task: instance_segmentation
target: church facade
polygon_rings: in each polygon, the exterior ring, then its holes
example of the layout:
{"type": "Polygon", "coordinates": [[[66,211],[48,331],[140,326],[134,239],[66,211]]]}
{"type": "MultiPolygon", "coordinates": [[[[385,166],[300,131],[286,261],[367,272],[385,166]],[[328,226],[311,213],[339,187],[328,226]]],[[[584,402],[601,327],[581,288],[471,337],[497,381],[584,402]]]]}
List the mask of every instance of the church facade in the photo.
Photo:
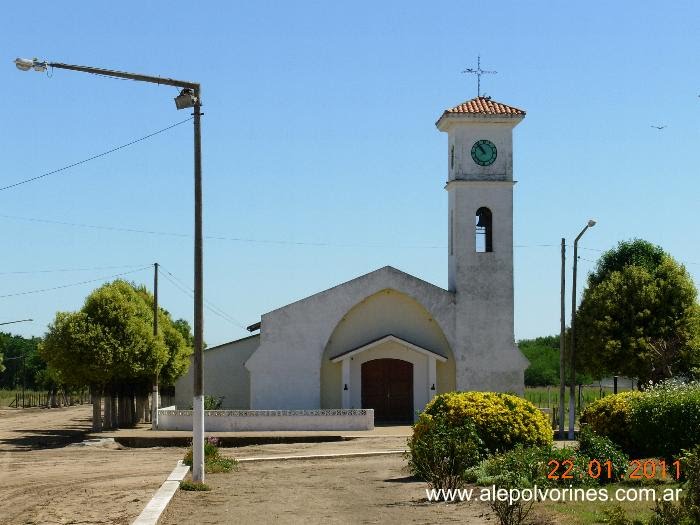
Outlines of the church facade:
{"type": "MultiPolygon", "coordinates": [[[[526,361],[514,342],[513,240],[513,128],[523,120],[525,111],[479,96],[443,112],[435,126],[447,134],[448,254],[448,286],[446,290],[388,266],[262,315],[260,322],[248,328],[258,334],[204,351],[204,393],[223,398],[223,409],[295,409],[374,408],[376,421],[411,421],[435,394],[457,390],[475,390],[523,393],[526,361]]],[[[182,408],[192,401],[192,378],[191,371],[176,382],[176,404],[182,408]]]]}

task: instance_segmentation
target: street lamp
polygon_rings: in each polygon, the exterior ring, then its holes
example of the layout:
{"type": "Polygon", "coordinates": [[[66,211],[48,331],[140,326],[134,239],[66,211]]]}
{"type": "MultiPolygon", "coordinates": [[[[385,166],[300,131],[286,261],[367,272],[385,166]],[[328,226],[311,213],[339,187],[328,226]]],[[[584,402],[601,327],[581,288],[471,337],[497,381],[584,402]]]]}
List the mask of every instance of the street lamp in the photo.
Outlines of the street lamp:
{"type": "Polygon", "coordinates": [[[572,291],[571,333],[571,369],[569,409],[569,423],[568,440],[575,440],[574,430],[575,420],[575,328],[576,302],[577,262],[577,246],[580,239],[588,229],[596,225],[596,220],[590,219],[575,239],[574,243],[573,262],[572,291]]]}
{"type": "MultiPolygon", "coordinates": [[[[194,373],[193,398],[193,480],[199,482],[204,481],[204,404],[202,388],[203,381],[202,364],[203,336],[203,252],[202,207],[201,156],[201,84],[168,78],[83,66],[43,61],[36,58],[30,59],[17,58],[14,62],[18,69],[24,71],[32,70],[39,72],[47,71],[48,67],[82,72],[104,76],[178,87],[182,90],[175,100],[177,110],[193,107],[194,141],[194,184],[195,206],[194,265],[195,278],[194,289],[194,357],[193,361],[194,373]]],[[[154,387],[155,400],[157,398],[157,383],[154,387]]]]}

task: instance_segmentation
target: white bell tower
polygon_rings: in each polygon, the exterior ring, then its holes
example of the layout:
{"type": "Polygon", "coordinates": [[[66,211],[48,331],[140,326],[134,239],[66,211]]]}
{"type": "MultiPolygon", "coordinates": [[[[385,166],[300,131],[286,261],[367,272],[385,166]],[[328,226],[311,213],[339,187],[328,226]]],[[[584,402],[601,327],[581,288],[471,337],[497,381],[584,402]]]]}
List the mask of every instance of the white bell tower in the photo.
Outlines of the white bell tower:
{"type": "Polygon", "coordinates": [[[525,117],[524,111],[492,100],[488,97],[477,97],[444,112],[436,124],[439,130],[448,134],[448,174],[446,188],[449,200],[448,213],[448,290],[455,294],[455,350],[458,390],[508,391],[522,394],[524,370],[528,363],[514,343],[513,240],[513,185],[512,130],[525,117]]]}

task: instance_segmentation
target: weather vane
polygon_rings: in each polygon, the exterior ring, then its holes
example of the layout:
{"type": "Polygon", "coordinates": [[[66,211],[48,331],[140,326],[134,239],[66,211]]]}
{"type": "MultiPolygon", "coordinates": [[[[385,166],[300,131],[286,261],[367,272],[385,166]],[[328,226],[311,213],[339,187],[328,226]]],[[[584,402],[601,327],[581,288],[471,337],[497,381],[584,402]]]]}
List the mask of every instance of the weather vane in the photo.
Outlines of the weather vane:
{"type": "Polygon", "coordinates": [[[496,71],[482,70],[480,66],[480,54],[477,58],[477,69],[470,68],[466,69],[461,73],[466,73],[475,74],[477,77],[477,96],[481,96],[480,87],[480,81],[481,75],[486,74],[495,74],[498,72],[496,71]]]}

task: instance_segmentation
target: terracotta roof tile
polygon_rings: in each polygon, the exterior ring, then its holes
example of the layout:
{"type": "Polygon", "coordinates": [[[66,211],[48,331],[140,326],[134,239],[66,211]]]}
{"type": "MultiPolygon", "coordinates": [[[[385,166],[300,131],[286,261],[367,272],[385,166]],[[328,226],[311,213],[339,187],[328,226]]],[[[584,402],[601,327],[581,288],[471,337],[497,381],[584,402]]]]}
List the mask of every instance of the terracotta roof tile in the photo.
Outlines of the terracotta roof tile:
{"type": "Polygon", "coordinates": [[[445,110],[444,114],[481,114],[496,115],[519,116],[523,116],[527,113],[520,109],[494,101],[487,97],[480,96],[467,101],[452,108],[445,110]]]}

